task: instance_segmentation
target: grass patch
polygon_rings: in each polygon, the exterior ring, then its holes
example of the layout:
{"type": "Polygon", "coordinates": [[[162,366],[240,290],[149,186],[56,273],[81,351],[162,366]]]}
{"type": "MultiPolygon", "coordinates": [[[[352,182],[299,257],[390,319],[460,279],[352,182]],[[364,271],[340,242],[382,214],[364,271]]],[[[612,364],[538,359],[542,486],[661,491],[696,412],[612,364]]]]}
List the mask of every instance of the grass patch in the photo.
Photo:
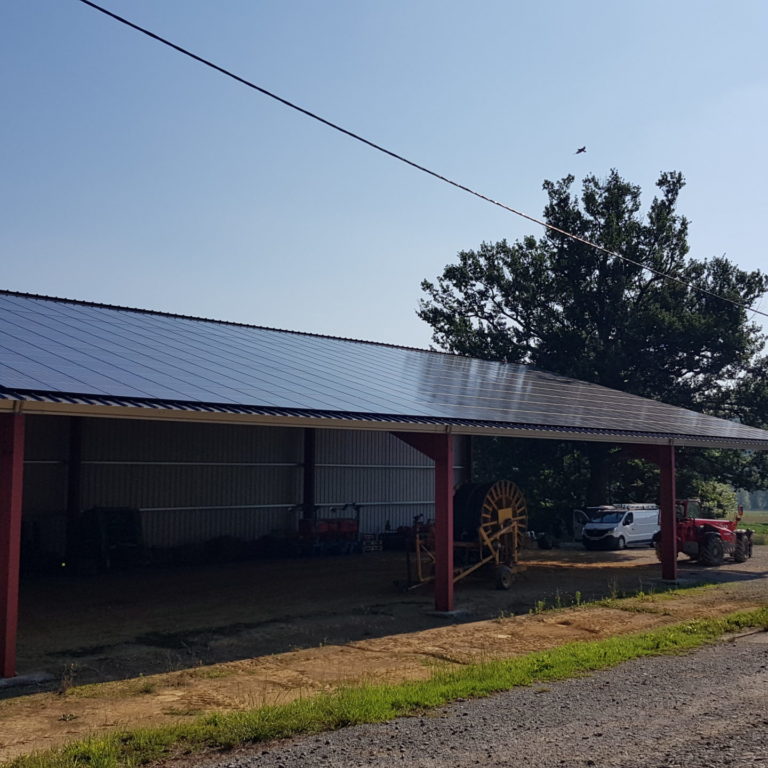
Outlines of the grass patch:
{"type": "Polygon", "coordinates": [[[240,745],[335,729],[355,724],[379,722],[414,714],[464,698],[482,697],[515,687],[542,684],[583,675],[641,657],[682,652],[714,641],[726,634],[753,627],[768,627],[768,607],[738,612],[722,618],[690,621],[643,633],[613,637],[598,641],[572,643],[553,649],[512,658],[437,670],[430,679],[393,685],[367,685],[344,688],[331,693],[300,699],[284,705],[268,706],[246,711],[211,714],[189,723],[157,728],[126,731],[76,742],[59,749],[19,757],[6,765],[10,768],[132,768],[179,754],[198,752],[207,749],[228,749],[240,745]]]}
{"type": "Polygon", "coordinates": [[[742,520],[741,526],[750,528],[754,530],[753,543],[760,545],[768,544],[768,511],[753,511],[746,512],[742,520]]]}
{"type": "Polygon", "coordinates": [[[201,709],[192,707],[184,707],[180,708],[176,707],[170,707],[162,711],[167,715],[179,717],[187,717],[201,715],[202,713],[201,709]]]}
{"type": "Polygon", "coordinates": [[[62,695],[75,698],[90,698],[97,699],[102,698],[119,699],[150,694],[155,692],[160,688],[166,687],[177,688],[189,685],[193,679],[219,679],[229,677],[237,673],[236,669],[223,666],[196,667],[195,669],[136,678],[128,680],[89,684],[68,687],[62,691],[62,695]]]}
{"type": "Polygon", "coordinates": [[[667,616],[674,615],[669,611],[670,606],[665,604],[682,597],[719,588],[721,585],[715,583],[694,586],[666,588],[659,592],[646,592],[641,590],[633,596],[617,599],[608,598],[597,602],[599,605],[627,612],[653,614],[667,616]]]}
{"type": "Polygon", "coordinates": [[[615,605],[609,606],[626,612],[650,614],[668,616],[672,614],[669,611],[661,607],[645,602],[640,602],[636,603],[632,602],[617,601],[615,605]]]}
{"type": "Polygon", "coordinates": [[[67,697],[78,698],[126,698],[153,693],[158,689],[158,680],[156,676],[144,678],[140,676],[135,679],[102,683],[86,684],[69,688],[62,694],[67,697]]]}
{"type": "Polygon", "coordinates": [[[219,679],[229,677],[236,674],[237,670],[233,668],[224,666],[209,666],[205,667],[200,667],[193,670],[192,675],[197,678],[206,679],[219,679]]]}
{"type": "MultiPolygon", "coordinates": [[[[551,602],[545,599],[537,601],[534,607],[528,611],[531,615],[556,611],[566,608],[582,607],[586,610],[594,606],[606,607],[631,612],[639,612],[667,614],[663,609],[650,607],[645,608],[637,603],[647,604],[676,599],[689,595],[720,588],[722,584],[714,583],[691,585],[656,584],[651,586],[642,584],[636,589],[619,589],[617,585],[609,583],[610,596],[587,601],[583,599],[581,592],[576,592],[572,598],[568,596],[562,598],[557,595],[551,602]]],[[[502,612],[497,619],[507,618],[502,612]]]]}
{"type": "MultiPolygon", "coordinates": [[[[614,607],[625,610],[642,610],[641,605],[649,608],[648,612],[657,612],[650,609],[650,605],[672,601],[710,591],[718,590],[723,585],[716,583],[709,583],[690,586],[667,586],[663,585],[660,591],[647,592],[640,590],[637,594],[615,602],[614,607]]],[[[667,613],[662,608],[658,612],[667,613]]]]}
{"type": "Polygon", "coordinates": [[[714,583],[689,586],[660,585],[659,591],[645,591],[641,589],[633,593],[626,593],[620,598],[609,597],[600,599],[588,604],[589,606],[593,605],[631,612],[666,613],[662,608],[657,608],[652,605],[661,602],[675,600],[683,597],[721,588],[722,584],[714,583]]]}

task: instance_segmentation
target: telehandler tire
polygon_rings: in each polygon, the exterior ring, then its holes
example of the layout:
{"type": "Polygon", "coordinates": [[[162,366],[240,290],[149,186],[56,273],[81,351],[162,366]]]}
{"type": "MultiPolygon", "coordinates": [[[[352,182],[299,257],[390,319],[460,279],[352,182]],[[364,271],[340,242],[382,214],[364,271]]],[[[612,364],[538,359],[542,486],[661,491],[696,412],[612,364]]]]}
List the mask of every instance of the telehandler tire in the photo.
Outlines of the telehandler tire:
{"type": "Polygon", "coordinates": [[[699,560],[703,565],[712,566],[722,565],[724,558],[724,548],[723,541],[717,533],[706,533],[700,548],[699,560]]]}
{"type": "Polygon", "coordinates": [[[752,543],[746,534],[737,532],[733,557],[734,561],[741,564],[751,557],[752,553],[752,543]]]}

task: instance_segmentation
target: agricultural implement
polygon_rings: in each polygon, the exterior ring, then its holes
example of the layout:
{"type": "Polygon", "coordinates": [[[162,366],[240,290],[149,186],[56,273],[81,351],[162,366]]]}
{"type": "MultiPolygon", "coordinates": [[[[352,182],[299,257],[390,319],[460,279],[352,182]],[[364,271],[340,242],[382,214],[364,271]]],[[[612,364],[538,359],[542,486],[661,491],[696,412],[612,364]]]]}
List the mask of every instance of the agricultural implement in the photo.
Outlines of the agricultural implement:
{"type": "MultiPolygon", "coordinates": [[[[453,583],[483,569],[492,572],[497,589],[509,589],[522,567],[519,563],[519,554],[526,536],[527,522],[527,509],[525,499],[519,488],[511,481],[502,480],[493,483],[477,484],[466,484],[458,488],[454,496],[454,520],[453,583]]],[[[411,539],[406,549],[407,561],[407,588],[412,589],[433,581],[436,561],[434,521],[423,522],[417,518],[411,532],[411,539]]]]}
{"type": "Polygon", "coordinates": [[[360,506],[355,503],[349,503],[341,507],[332,507],[326,508],[314,507],[312,518],[303,518],[298,521],[298,539],[300,552],[304,555],[342,555],[361,551],[360,520],[360,506]]]}
{"type": "MultiPolygon", "coordinates": [[[[713,519],[695,516],[701,513],[701,503],[697,498],[676,501],[676,527],[677,551],[685,554],[704,565],[713,566],[721,565],[728,554],[736,563],[743,563],[752,556],[752,529],[738,529],[744,511],[739,507],[735,520],[713,519]]],[[[661,532],[657,532],[653,540],[658,558],[661,560],[661,532]]]]}

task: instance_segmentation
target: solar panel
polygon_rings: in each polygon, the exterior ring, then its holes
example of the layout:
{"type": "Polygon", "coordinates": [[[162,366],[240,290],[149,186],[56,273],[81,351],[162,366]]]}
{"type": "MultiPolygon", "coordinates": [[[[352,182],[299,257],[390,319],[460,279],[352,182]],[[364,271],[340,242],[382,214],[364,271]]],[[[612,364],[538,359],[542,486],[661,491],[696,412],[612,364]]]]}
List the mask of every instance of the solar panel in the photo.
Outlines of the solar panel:
{"type": "Polygon", "coordinates": [[[168,315],[0,292],[0,388],[37,392],[284,409],[298,409],[386,417],[420,417],[554,427],[712,437],[768,443],[768,432],[520,365],[492,362],[440,353],[168,315]]]}

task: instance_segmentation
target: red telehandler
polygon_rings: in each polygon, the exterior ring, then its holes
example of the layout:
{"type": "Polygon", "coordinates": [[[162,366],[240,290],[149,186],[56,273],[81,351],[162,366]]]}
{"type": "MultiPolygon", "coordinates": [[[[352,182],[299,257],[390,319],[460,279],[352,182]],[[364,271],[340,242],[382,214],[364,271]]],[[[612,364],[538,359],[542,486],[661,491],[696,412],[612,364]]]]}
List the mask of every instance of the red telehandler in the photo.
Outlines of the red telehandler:
{"type": "MultiPolygon", "coordinates": [[[[703,565],[714,566],[722,564],[727,554],[736,562],[742,563],[752,556],[752,529],[738,529],[744,510],[739,507],[735,520],[715,519],[696,516],[702,514],[700,499],[686,499],[676,501],[676,525],[677,551],[682,552],[703,565]]],[[[653,541],[659,561],[661,559],[661,531],[655,534],[653,541]]]]}

